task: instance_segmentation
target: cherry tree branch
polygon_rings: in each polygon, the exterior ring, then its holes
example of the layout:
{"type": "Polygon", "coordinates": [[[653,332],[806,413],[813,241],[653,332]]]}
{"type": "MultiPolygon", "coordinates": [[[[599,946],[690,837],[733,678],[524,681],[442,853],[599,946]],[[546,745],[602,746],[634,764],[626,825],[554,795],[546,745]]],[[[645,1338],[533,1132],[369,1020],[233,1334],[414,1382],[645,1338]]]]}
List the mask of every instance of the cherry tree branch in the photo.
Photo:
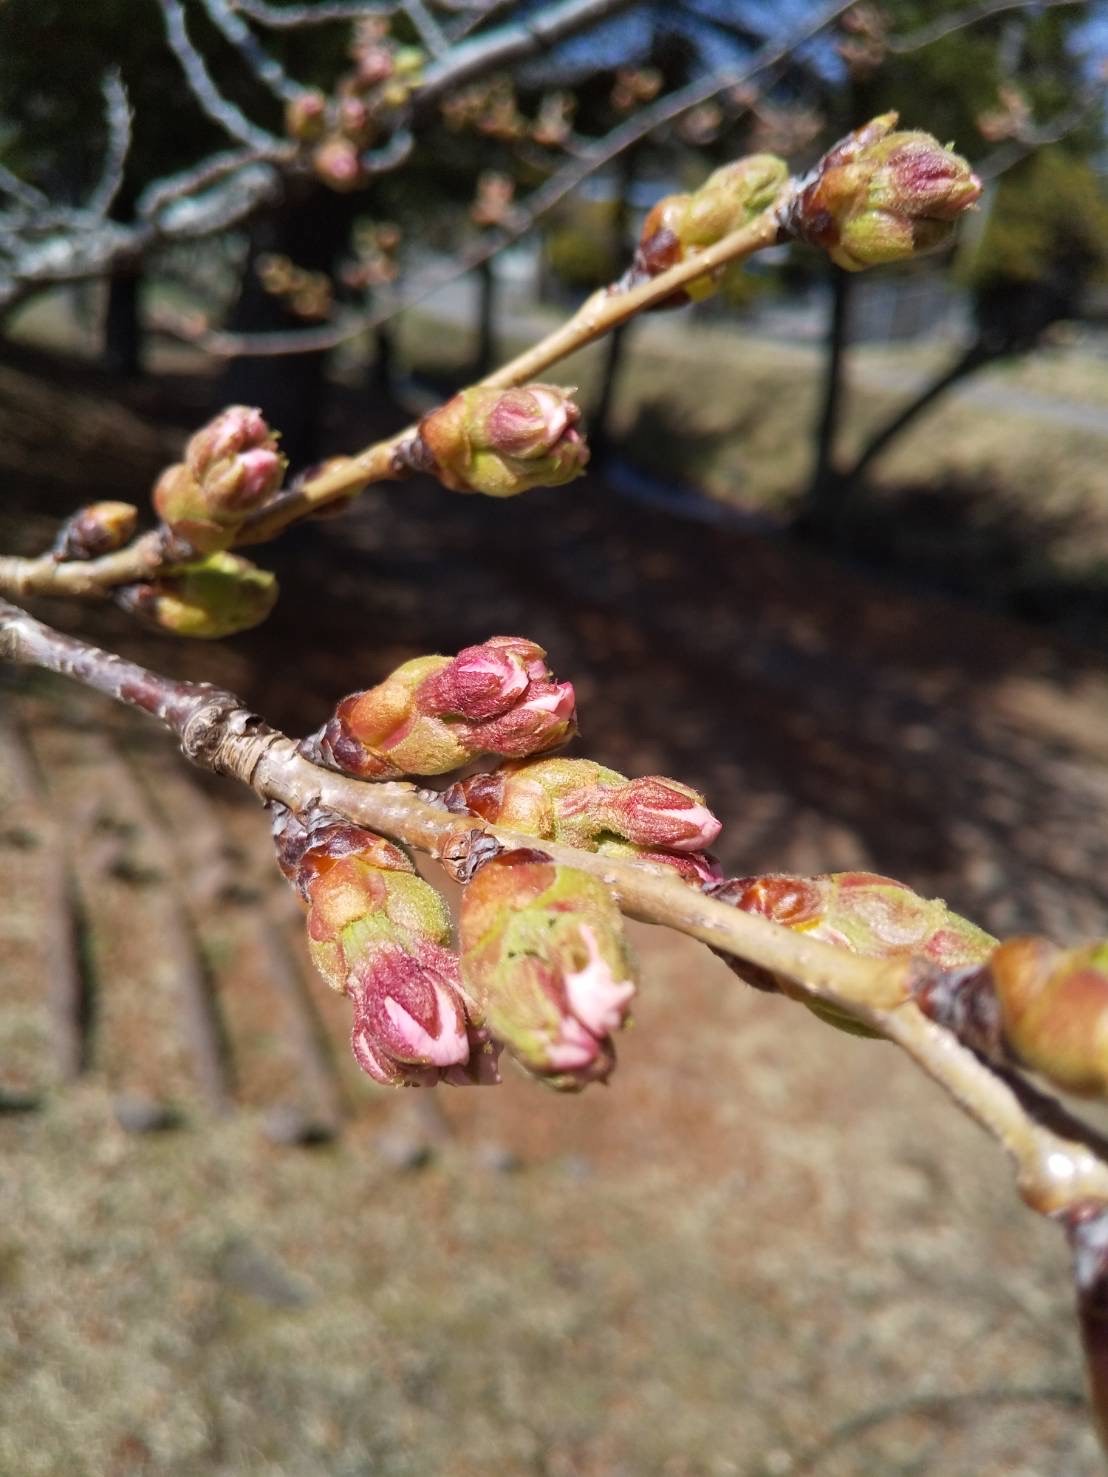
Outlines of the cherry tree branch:
{"type": "MultiPolygon", "coordinates": [[[[482,382],[500,388],[526,383],[635,315],[661,302],[684,285],[720,267],[741,260],[777,241],[779,229],[776,204],[708,249],[627,291],[608,289],[594,294],[568,321],[482,382]]],[[[323,469],[298,484],[246,521],[237,543],[254,544],[267,541],[293,523],[337,501],[349,498],[371,484],[408,477],[412,472],[400,453],[417,429],[412,426],[349,457],[332,458],[323,469]]],[[[97,560],[60,561],[50,554],[34,558],[0,557],[0,595],[55,594],[105,597],[116,587],[148,579],[164,564],[166,552],[159,533],[147,534],[116,553],[97,560]]]]}
{"type": "MultiPolygon", "coordinates": [[[[1108,1205],[1108,1167],[1084,1138],[1076,1120],[1062,1119],[1075,1134],[1061,1134],[1047,1124],[1051,1100],[1019,1093],[945,1028],[926,1018],[908,997],[914,961],[866,958],[728,906],[644,864],[544,841],[541,848],[557,863],[581,869],[602,880],[627,916],[678,930],[740,960],[791,979],[807,997],[835,1007],[896,1043],[1004,1148],[1014,1162],[1020,1193],[1033,1210],[1065,1220],[1095,1204],[1108,1205]]],[[[534,846],[534,839],[473,818],[455,816],[402,783],[368,783],[319,767],[303,756],[295,742],[248,711],[234,695],[204,684],[175,681],[42,624],[17,607],[0,600],[0,659],[59,673],[156,718],[175,735],[184,754],[195,764],[248,785],[261,800],[278,802],[301,815],[321,806],[438,860],[455,875],[465,878],[476,848],[534,846]]]]}

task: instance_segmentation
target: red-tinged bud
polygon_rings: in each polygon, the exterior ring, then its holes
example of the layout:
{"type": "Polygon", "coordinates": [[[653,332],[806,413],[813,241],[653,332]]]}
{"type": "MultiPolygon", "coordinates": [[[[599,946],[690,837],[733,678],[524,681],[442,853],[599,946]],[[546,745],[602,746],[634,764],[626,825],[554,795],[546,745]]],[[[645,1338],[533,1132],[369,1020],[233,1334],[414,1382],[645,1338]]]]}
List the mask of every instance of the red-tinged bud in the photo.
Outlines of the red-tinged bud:
{"type": "Polygon", "coordinates": [[[270,614],[278,596],[276,576],[229,552],[218,552],[198,561],[179,566],[154,581],[119,588],[114,594],[118,604],[162,630],[194,639],[217,639],[255,628],[270,614]]]}
{"type": "Polygon", "coordinates": [[[322,136],[326,123],[327,104],[325,96],[316,89],[303,90],[290,100],[286,108],[285,127],[287,135],[298,142],[309,143],[317,142],[322,136]]]}
{"type": "Polygon", "coordinates": [[[427,677],[419,686],[417,699],[421,710],[432,715],[454,717],[476,722],[502,715],[520,699],[534,680],[541,682],[549,677],[542,648],[521,638],[493,637],[486,642],[463,649],[448,665],[427,677]]]}
{"type": "MultiPolygon", "coordinates": [[[[896,880],[866,872],[842,872],[807,878],[773,874],[731,880],[707,889],[710,896],[861,956],[887,958],[915,957],[948,969],[980,963],[989,957],[997,942],[974,924],[951,911],[941,899],[924,899],[896,880]]],[[[760,988],[777,989],[803,1001],[815,1014],[854,1034],[875,1034],[829,1006],[811,1002],[792,982],[730,958],[726,959],[736,974],[760,988]]]]}
{"type": "Polygon", "coordinates": [[[704,890],[722,880],[722,870],[717,859],[705,852],[683,853],[648,849],[618,840],[605,838],[595,847],[598,854],[616,856],[648,865],[655,870],[675,874],[680,880],[700,890],[704,890]]]}
{"type": "Polygon", "coordinates": [[[368,90],[386,81],[392,76],[394,69],[394,55],[392,49],[383,44],[370,44],[358,49],[355,55],[355,73],[356,85],[363,90],[368,90]]]}
{"type": "Polygon", "coordinates": [[[384,1085],[433,1086],[445,1071],[467,1065],[470,1051],[465,1011],[457,986],[457,958],[447,951],[424,946],[419,959],[394,943],[378,946],[362,967],[350,978],[349,991],[355,1004],[351,1043],[357,1062],[370,1077],[384,1085]]]}
{"type": "MultiPolygon", "coordinates": [[[[770,207],[780,195],[789,177],[786,163],[772,154],[746,156],[715,171],[695,193],[669,196],[656,203],[645,220],[632,268],[634,279],[654,277],[678,263],[690,259],[743,226],[770,207]]],[[[724,267],[693,281],[666,300],[667,307],[707,298],[719,289],[729,269],[724,267]]]]}
{"type": "Polygon", "coordinates": [[[838,143],[814,168],[782,212],[782,225],[791,235],[825,249],[835,263],[851,271],[912,258],[938,248],[950,240],[955,219],[978,200],[983,186],[966,161],[926,132],[896,131],[897,113],[882,114],[838,143]]]}
{"type": "Polygon", "coordinates": [[[506,390],[478,386],[465,390],[421,421],[412,462],[433,474],[449,489],[504,498],[540,486],[559,486],[581,475],[588,460],[588,449],[577,427],[581,413],[568,390],[541,384],[506,390]]]}
{"type": "Polygon", "coordinates": [[[355,96],[348,96],[341,99],[338,106],[338,128],[343,137],[351,141],[359,148],[364,148],[372,141],[375,131],[371,110],[363,99],[355,96]]]}
{"type": "Polygon", "coordinates": [[[131,504],[104,500],[79,510],[63,526],[55,542],[53,552],[59,560],[85,560],[100,557],[121,548],[132,540],[137,526],[138,509],[131,504]]]}
{"type": "Polygon", "coordinates": [[[306,819],[279,805],[273,805],[273,832],[278,864],[283,874],[306,902],[310,899],[312,886],[317,879],[346,857],[356,856],[373,868],[415,874],[415,867],[408,854],[392,842],[329,811],[319,810],[306,819]]]}
{"type": "Polygon", "coordinates": [[[321,143],[314,151],[312,161],[315,172],[320,181],[336,192],[345,193],[355,191],[363,185],[365,177],[360,160],[358,147],[349,139],[341,135],[334,135],[321,143]]]}
{"type": "Polygon", "coordinates": [[[277,451],[277,441],[258,409],[233,405],[218,415],[193,436],[187,444],[184,462],[165,469],[154,489],[153,502],[158,515],[175,537],[199,553],[213,553],[230,546],[243,522],[280,488],[287,460],[277,451]]]}
{"type": "Polygon", "coordinates": [[[434,656],[408,661],[377,686],[344,699],[320,735],[318,746],[322,761],[362,778],[381,779],[446,773],[484,755],[519,756],[545,750],[568,739],[574,731],[574,697],[572,684],[550,682],[542,648],[520,638],[496,637],[453,658],[434,656]]]}
{"type": "Polygon", "coordinates": [[[677,851],[697,852],[712,844],[722,829],[721,823],[706,807],[703,796],[691,788],[673,781],[651,776],[632,780],[599,793],[594,812],[605,828],[641,846],[653,848],[663,847],[677,851]]]}
{"type": "Polygon", "coordinates": [[[1023,1066],[1041,1074],[1063,1090],[1086,1096],[1108,1097],[1108,943],[1101,941],[1065,952],[1041,938],[1019,938],[1002,942],[977,977],[966,980],[966,987],[990,985],[1000,1006],[1000,1027],[1005,1046],[1023,1066]]]}
{"type": "Polygon", "coordinates": [[[481,1010],[488,1029],[531,1072],[559,1090],[577,1091],[592,1081],[605,1081],[616,1063],[610,1035],[625,1022],[634,992],[634,971],[624,936],[620,914],[605,886],[584,873],[548,862],[539,852],[505,852],[482,867],[464,891],[460,922],[463,981],[481,1010]]]}

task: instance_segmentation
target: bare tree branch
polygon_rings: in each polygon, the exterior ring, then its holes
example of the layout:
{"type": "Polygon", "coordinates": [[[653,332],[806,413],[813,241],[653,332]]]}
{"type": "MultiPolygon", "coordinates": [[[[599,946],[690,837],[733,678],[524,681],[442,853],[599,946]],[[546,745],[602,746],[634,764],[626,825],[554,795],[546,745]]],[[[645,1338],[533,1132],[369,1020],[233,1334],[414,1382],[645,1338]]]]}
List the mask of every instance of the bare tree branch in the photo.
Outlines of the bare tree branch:
{"type": "Polygon", "coordinates": [[[221,95],[208,71],[205,61],[193,45],[188,35],[183,9],[178,0],[157,0],[162,10],[168,41],[179,61],[193,96],[206,114],[232,138],[254,150],[265,150],[279,145],[281,140],[255,125],[232,103],[221,95]]]}
{"type": "Polygon", "coordinates": [[[948,35],[977,23],[994,15],[1013,10],[1033,8],[1038,10],[1076,4],[1083,4],[1085,0],[978,0],[977,4],[968,6],[963,11],[943,16],[904,35],[888,37],[885,43],[889,51],[895,54],[907,54],[938,41],[948,35]]]}
{"type": "Polygon", "coordinates": [[[107,216],[122,186],[127,158],[130,150],[132,117],[127,93],[118,70],[113,68],[105,76],[102,83],[108,134],[108,143],[98,183],[87,202],[86,209],[94,215],[107,216]]]}
{"type": "Polygon", "coordinates": [[[237,49],[255,79],[284,103],[292,102],[306,90],[290,80],[278,62],[268,54],[247,25],[234,10],[228,0],[202,0],[208,16],[227,41],[237,49]]]}
{"type": "Polygon", "coordinates": [[[399,4],[376,3],[372,0],[325,0],[319,4],[282,5],[267,3],[267,0],[231,0],[234,9],[271,29],[297,29],[369,18],[390,16],[396,13],[399,4]]]}

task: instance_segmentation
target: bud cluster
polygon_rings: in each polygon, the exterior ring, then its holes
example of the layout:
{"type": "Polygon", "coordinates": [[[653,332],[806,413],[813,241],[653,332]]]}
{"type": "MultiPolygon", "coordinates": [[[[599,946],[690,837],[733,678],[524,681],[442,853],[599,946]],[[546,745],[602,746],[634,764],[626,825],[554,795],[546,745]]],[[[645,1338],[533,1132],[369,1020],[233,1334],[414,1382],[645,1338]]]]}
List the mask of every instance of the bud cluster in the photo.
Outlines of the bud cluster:
{"type": "Polygon", "coordinates": [[[151,581],[121,587],[114,593],[118,605],[167,633],[195,639],[217,639],[248,630],[262,623],[272,611],[279,592],[276,577],[248,560],[222,550],[199,560],[172,567],[151,581]]]}
{"type": "Polygon", "coordinates": [[[430,776],[447,773],[481,756],[523,757],[564,744],[575,731],[575,700],[572,684],[553,681],[542,648],[520,637],[494,637],[453,657],[427,656],[405,662],[377,686],[344,699],[313,744],[323,762],[359,778],[381,780],[411,775],[430,776]]]}
{"type": "MultiPolygon", "coordinates": [[[[726,880],[705,890],[716,899],[859,955],[878,958],[918,957],[946,970],[982,963],[997,945],[995,939],[950,909],[939,899],[925,899],[894,879],[866,872],[841,872],[805,877],[777,874],[726,880]]],[[[726,956],[721,956],[745,982],[798,998],[823,1019],[854,1034],[874,1034],[832,1007],[813,1001],[795,988],[792,982],[726,956]]]]}
{"type": "Polygon", "coordinates": [[[451,947],[451,918],[443,898],[417,874],[408,854],[384,838],[325,813],[305,824],[278,808],[274,830],[280,867],[308,904],[308,939],[313,962],[330,987],[352,999],[354,1009],[351,1045],[358,1064],[373,1080],[388,1086],[478,1085],[498,1083],[498,1052],[461,982],[458,957],[451,947]]]}
{"type": "Polygon", "coordinates": [[[286,134],[298,143],[311,148],[312,167],[320,181],[339,193],[362,188],[370,176],[362,156],[393,127],[392,115],[405,106],[420,80],[426,57],[418,47],[398,46],[388,37],[386,20],[371,17],[359,26],[351,52],[353,66],[339,81],[333,99],[315,89],[304,89],[287,104],[285,119],[286,134]]]}
{"type": "Polygon", "coordinates": [[[277,450],[277,438],[258,409],[232,405],[195,433],[186,446],[184,461],[164,470],[153,491],[153,507],[175,540],[199,554],[208,554],[229,548],[244,522],[280,489],[287,461],[277,450]]]}
{"type": "Polygon", "coordinates": [[[605,885],[583,872],[553,863],[539,851],[506,851],[484,865],[464,890],[460,919],[462,980],[493,1035],[528,1070],[558,1090],[577,1091],[594,1081],[606,1081],[616,1063],[611,1035],[625,1023],[635,990],[634,967],[624,935],[621,914],[605,885]]]}
{"type": "Polygon", "coordinates": [[[569,389],[538,383],[516,388],[498,389],[479,385],[464,390],[420,421],[416,437],[406,450],[411,466],[431,473],[448,489],[506,498],[537,487],[562,485],[581,475],[589,459],[588,447],[577,427],[582,415],[569,389]]]}
{"type": "Polygon", "coordinates": [[[802,182],[781,215],[782,227],[793,236],[826,250],[834,262],[849,272],[906,260],[941,247],[951,238],[955,219],[978,200],[983,186],[966,161],[926,132],[896,131],[897,113],[891,112],[875,118],[836,144],[802,182]]]}
{"type": "Polygon", "coordinates": [[[467,777],[450,788],[443,798],[448,807],[538,839],[555,841],[597,853],[630,856],[669,867],[695,885],[713,881],[719,870],[703,849],[714,842],[722,827],[698,792],[676,781],[653,776],[630,779],[591,760],[557,757],[509,762],[492,771],[467,777]]]}
{"type": "MultiPolygon", "coordinates": [[[[671,195],[657,202],[646,217],[631,269],[631,281],[655,277],[679,263],[696,257],[699,253],[745,225],[776,202],[789,178],[786,162],[769,153],[743,157],[714,171],[696,193],[671,195]]],[[[729,271],[739,269],[724,267],[691,282],[667,299],[666,306],[677,306],[709,297],[722,286],[729,271]]]]}

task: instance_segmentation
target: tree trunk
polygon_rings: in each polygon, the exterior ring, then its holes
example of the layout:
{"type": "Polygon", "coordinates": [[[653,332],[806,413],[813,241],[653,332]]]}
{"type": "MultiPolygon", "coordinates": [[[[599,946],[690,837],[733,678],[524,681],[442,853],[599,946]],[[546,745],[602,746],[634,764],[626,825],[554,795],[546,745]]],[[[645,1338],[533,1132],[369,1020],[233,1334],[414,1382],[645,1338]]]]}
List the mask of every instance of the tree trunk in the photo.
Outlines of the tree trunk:
{"type": "Polygon", "coordinates": [[[806,530],[818,535],[833,534],[841,516],[845,485],[835,468],[834,454],[845,386],[846,352],[848,346],[852,283],[850,274],[837,267],[831,267],[832,305],[827,337],[821,410],[815,437],[815,458],[802,522],[806,530]]]}
{"type": "Polygon", "coordinates": [[[125,270],[112,274],[108,279],[107,302],[103,329],[102,360],[105,368],[111,373],[127,379],[135,378],[142,373],[143,343],[143,329],[141,313],[142,274],[136,270],[125,270]]]}
{"type": "Polygon", "coordinates": [[[492,260],[484,260],[476,267],[478,283],[477,322],[477,342],[471,377],[474,381],[483,378],[494,368],[497,360],[496,329],[498,285],[492,260]]]}
{"type": "MultiPolygon", "coordinates": [[[[351,200],[312,183],[303,195],[291,195],[280,207],[255,221],[239,297],[229,325],[233,331],[250,333],[311,327],[287,309],[281,300],[264,289],[255,268],[259,257],[267,252],[285,256],[298,267],[334,276],[337,261],[348,243],[353,212],[351,200]]],[[[312,463],[322,454],[321,434],[326,403],[326,351],[269,357],[241,356],[233,360],[220,381],[220,402],[259,405],[273,427],[282,433],[282,446],[294,469],[312,463]]]]}

